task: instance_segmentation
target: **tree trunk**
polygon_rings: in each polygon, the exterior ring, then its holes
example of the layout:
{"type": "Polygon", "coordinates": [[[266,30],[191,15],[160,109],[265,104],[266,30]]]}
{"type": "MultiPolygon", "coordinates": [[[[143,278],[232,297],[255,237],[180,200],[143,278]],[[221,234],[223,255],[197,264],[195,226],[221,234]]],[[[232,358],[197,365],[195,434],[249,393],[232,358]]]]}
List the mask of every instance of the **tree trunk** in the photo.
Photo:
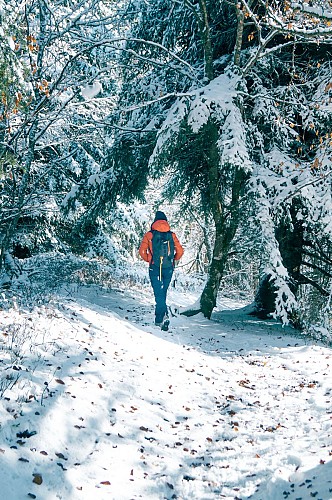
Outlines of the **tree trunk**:
{"type": "Polygon", "coordinates": [[[251,314],[258,317],[262,319],[266,319],[271,314],[275,311],[276,290],[271,279],[271,275],[263,275],[259,283],[254,302],[255,306],[255,310],[251,314]]]}
{"type": "Polygon", "coordinates": [[[279,243],[279,247],[283,262],[288,272],[291,279],[289,285],[292,292],[296,297],[300,281],[300,274],[303,254],[304,238],[304,231],[302,217],[299,221],[297,217],[300,212],[301,214],[302,206],[301,200],[297,198],[293,198],[289,211],[289,217],[284,217],[276,231],[276,237],[279,243]]]}
{"type": "Polygon", "coordinates": [[[210,173],[210,183],[213,175],[215,180],[214,185],[210,187],[213,190],[211,207],[215,224],[215,241],[212,260],[209,270],[207,282],[201,296],[200,303],[200,309],[204,316],[210,319],[213,310],[216,305],[217,296],[220,288],[220,284],[225,272],[225,268],[232,243],[238,227],[240,212],[240,201],[246,179],[246,175],[244,171],[238,167],[233,167],[234,170],[231,188],[231,201],[227,205],[223,199],[219,186],[220,173],[215,173],[220,170],[217,162],[215,167],[211,166],[210,173]]]}
{"type": "MultiPolygon", "coordinates": [[[[190,316],[202,311],[205,317],[210,318],[216,303],[217,296],[225,269],[231,245],[238,226],[240,198],[246,177],[244,171],[229,164],[229,170],[233,169],[233,177],[231,186],[227,186],[227,180],[221,179],[222,171],[220,167],[220,156],[218,148],[219,128],[216,122],[211,119],[206,128],[206,136],[210,146],[207,158],[207,165],[209,180],[209,210],[213,217],[215,229],[215,240],[212,258],[209,269],[207,282],[201,296],[199,309],[187,311],[183,314],[190,316]],[[226,203],[226,197],[223,191],[231,192],[231,201],[226,203]]],[[[206,0],[199,0],[200,16],[191,2],[186,2],[188,6],[196,16],[204,49],[205,69],[205,77],[210,81],[214,78],[213,59],[213,52],[208,15],[206,0]]],[[[238,8],[239,26],[237,36],[238,52],[242,43],[244,12],[238,8]]]]}
{"type": "Polygon", "coordinates": [[[241,4],[237,4],[236,7],[236,12],[238,24],[237,25],[237,30],[235,46],[234,51],[234,64],[239,67],[240,65],[240,57],[241,53],[243,36],[244,26],[244,18],[245,18],[243,5],[242,7],[241,4]]]}
{"type": "Polygon", "coordinates": [[[208,278],[200,299],[200,309],[204,316],[210,319],[213,310],[216,305],[216,301],[222,277],[223,277],[225,266],[227,260],[229,245],[225,238],[224,227],[220,226],[219,228],[216,228],[215,242],[211,264],[209,269],[208,278]]]}
{"type": "Polygon", "coordinates": [[[213,53],[210,32],[210,28],[209,24],[207,8],[205,0],[199,0],[199,4],[201,13],[201,20],[200,25],[201,37],[203,42],[205,62],[205,74],[206,78],[210,81],[214,78],[213,61],[213,53]]]}

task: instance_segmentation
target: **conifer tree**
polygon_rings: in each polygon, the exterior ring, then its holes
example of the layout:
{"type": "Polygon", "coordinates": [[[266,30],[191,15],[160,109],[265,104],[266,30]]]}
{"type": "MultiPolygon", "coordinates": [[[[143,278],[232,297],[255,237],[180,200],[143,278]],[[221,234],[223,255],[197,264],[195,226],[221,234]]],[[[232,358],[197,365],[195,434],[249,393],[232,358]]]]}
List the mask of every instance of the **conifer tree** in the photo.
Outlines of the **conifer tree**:
{"type": "MultiPolygon", "coordinates": [[[[296,314],[300,286],[305,282],[319,289],[322,285],[303,273],[303,251],[308,243],[307,234],[319,230],[299,221],[309,213],[307,189],[317,197],[320,175],[324,181],[326,196],[330,185],[328,154],[330,150],[326,127],[330,120],[329,106],[322,107],[315,100],[319,94],[328,100],[330,89],[326,74],[328,47],[331,42],[331,7],[326,0],[312,8],[305,3],[249,1],[231,2],[194,1],[139,3],[141,13],[137,20],[128,49],[129,58],[136,58],[131,77],[123,76],[132,111],[123,118],[121,126],[134,128],[137,121],[157,132],[154,150],[149,160],[152,176],[167,171],[170,177],[167,191],[175,197],[181,193],[187,204],[196,192],[200,193],[201,210],[211,215],[215,230],[215,243],[207,283],[202,295],[199,308],[207,317],[211,315],[228,258],[242,225],[247,225],[247,233],[258,250],[262,263],[262,283],[257,296],[257,306],[265,308],[261,300],[265,284],[271,292],[269,308],[286,322],[296,314]],[[140,81],[145,82],[146,95],[134,91],[133,82],[140,90],[140,81]],[[320,71],[324,75],[324,95],[318,85],[320,71]],[[159,95],[151,95],[151,89],[161,88],[159,95]],[[242,215],[251,213],[249,221],[242,215]],[[316,115],[320,125],[314,123],[316,115]]],[[[146,161],[143,157],[141,168],[146,172],[146,161]]],[[[315,265],[307,261],[307,269],[315,265]]]]}

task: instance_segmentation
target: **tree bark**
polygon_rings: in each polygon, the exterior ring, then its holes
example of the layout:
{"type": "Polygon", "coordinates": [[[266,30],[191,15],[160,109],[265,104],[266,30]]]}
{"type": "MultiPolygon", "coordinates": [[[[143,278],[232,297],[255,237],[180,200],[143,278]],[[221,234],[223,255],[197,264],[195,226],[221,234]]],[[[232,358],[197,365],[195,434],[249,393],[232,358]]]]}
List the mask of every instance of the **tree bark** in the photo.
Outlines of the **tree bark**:
{"type": "Polygon", "coordinates": [[[213,52],[210,33],[210,28],[209,24],[207,8],[205,0],[199,0],[199,4],[202,18],[201,16],[200,30],[204,48],[205,66],[205,74],[206,78],[210,81],[214,78],[213,61],[213,52]]]}
{"type": "MultiPolygon", "coordinates": [[[[234,167],[233,177],[231,190],[232,192],[230,203],[226,205],[224,200],[221,199],[221,194],[219,186],[220,174],[216,174],[214,183],[211,187],[214,191],[212,198],[211,208],[215,224],[215,241],[212,260],[209,270],[207,282],[202,293],[200,300],[200,309],[204,316],[210,319],[213,310],[216,305],[217,296],[220,288],[221,281],[224,275],[226,265],[233,240],[238,226],[240,214],[240,201],[246,179],[246,175],[244,171],[238,167],[234,167]]],[[[219,166],[216,162],[216,168],[211,168],[210,171],[211,176],[215,170],[219,170],[219,166]]],[[[217,149],[216,142],[214,147],[217,149]]]]}
{"type": "Polygon", "coordinates": [[[227,259],[229,246],[224,238],[224,229],[221,225],[216,231],[216,235],[212,261],[209,269],[208,278],[200,299],[200,309],[204,316],[210,319],[213,310],[216,305],[216,301],[222,277],[223,277],[225,266],[227,259]]]}
{"type": "Polygon", "coordinates": [[[243,8],[240,4],[236,6],[236,13],[238,22],[237,29],[236,39],[234,53],[234,64],[239,67],[240,65],[240,57],[241,53],[243,36],[244,24],[244,20],[245,16],[243,8]]]}

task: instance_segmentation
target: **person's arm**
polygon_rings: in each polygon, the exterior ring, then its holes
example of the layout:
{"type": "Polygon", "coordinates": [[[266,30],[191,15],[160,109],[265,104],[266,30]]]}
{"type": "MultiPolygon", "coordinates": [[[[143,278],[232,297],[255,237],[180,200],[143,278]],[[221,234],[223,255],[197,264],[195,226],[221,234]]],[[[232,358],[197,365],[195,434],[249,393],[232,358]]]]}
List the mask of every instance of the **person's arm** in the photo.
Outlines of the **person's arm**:
{"type": "Polygon", "coordinates": [[[175,233],[172,233],[173,237],[175,252],[174,260],[176,261],[180,260],[183,255],[184,251],[184,250],[179,241],[175,233]]]}
{"type": "Polygon", "coordinates": [[[149,263],[151,261],[152,257],[152,256],[149,243],[151,239],[151,232],[147,232],[144,236],[139,249],[139,254],[143,260],[149,263]]]}

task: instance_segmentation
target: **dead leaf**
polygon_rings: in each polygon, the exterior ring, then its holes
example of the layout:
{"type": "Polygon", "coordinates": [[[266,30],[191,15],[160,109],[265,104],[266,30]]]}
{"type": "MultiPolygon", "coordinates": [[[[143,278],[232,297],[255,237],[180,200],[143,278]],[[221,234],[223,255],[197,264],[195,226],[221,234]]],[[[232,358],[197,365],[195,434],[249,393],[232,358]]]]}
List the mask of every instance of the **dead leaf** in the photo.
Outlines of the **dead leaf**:
{"type": "Polygon", "coordinates": [[[253,391],[253,387],[249,385],[250,383],[250,381],[248,380],[242,380],[238,382],[239,385],[248,389],[252,389],[253,391]]]}
{"type": "Polygon", "coordinates": [[[37,431],[29,431],[27,428],[25,431],[17,433],[16,436],[19,438],[29,438],[37,434],[37,431]]]}
{"type": "Polygon", "coordinates": [[[55,383],[56,382],[59,384],[65,385],[65,382],[63,380],[59,379],[55,379],[55,383]]]}
{"type": "Polygon", "coordinates": [[[43,482],[42,475],[38,473],[34,473],[33,476],[33,483],[38,484],[36,485],[41,485],[43,482]]]}
{"type": "Polygon", "coordinates": [[[106,485],[111,485],[110,481],[103,481],[99,484],[106,485]]]}

